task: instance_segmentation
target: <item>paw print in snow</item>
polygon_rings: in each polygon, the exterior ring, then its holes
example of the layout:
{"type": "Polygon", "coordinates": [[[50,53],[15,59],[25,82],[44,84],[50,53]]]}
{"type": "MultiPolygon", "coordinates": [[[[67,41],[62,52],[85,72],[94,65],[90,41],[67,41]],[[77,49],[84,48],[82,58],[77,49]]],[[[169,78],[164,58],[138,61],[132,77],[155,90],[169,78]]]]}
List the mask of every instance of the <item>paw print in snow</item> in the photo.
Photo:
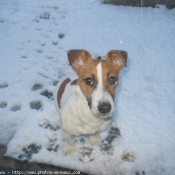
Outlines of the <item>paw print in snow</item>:
{"type": "Polygon", "coordinates": [[[4,82],[2,82],[1,81],[0,86],[1,89],[6,88],[8,87],[8,83],[4,82]]]}
{"type": "Polygon", "coordinates": [[[42,48],[38,46],[39,47],[35,47],[35,51],[39,53],[42,53],[43,51],[43,49],[42,48]]]}
{"type": "Polygon", "coordinates": [[[121,135],[120,132],[119,128],[118,128],[114,126],[112,126],[108,133],[108,136],[102,141],[102,145],[101,150],[103,153],[111,154],[109,155],[113,154],[113,150],[112,143],[113,142],[115,138],[119,137],[121,135]]]}
{"type": "Polygon", "coordinates": [[[46,128],[44,129],[49,129],[53,131],[56,131],[60,129],[60,126],[58,124],[54,125],[49,122],[48,120],[44,120],[44,122],[38,125],[41,127],[46,128]]]}
{"type": "Polygon", "coordinates": [[[95,160],[92,158],[92,151],[93,149],[92,148],[87,146],[82,146],[84,147],[80,147],[79,150],[79,157],[80,161],[85,162],[85,163],[88,162],[95,160]]]}
{"type": "Polygon", "coordinates": [[[47,148],[47,149],[50,153],[51,151],[56,152],[58,151],[59,146],[60,145],[56,144],[57,139],[49,139],[49,144],[47,148]]]}
{"type": "Polygon", "coordinates": [[[42,105],[40,101],[33,101],[29,103],[31,104],[30,105],[31,109],[33,109],[37,110],[42,109],[42,105]]]}
{"type": "Polygon", "coordinates": [[[31,159],[33,154],[37,154],[41,149],[41,146],[37,146],[37,145],[32,144],[30,145],[26,148],[23,148],[22,153],[17,157],[21,160],[30,160],[31,159]]]}
{"type": "Polygon", "coordinates": [[[1,102],[0,103],[0,108],[6,108],[7,104],[7,102],[3,101],[1,102]]]}
{"type": "Polygon", "coordinates": [[[63,33],[61,33],[58,35],[59,39],[60,39],[64,38],[65,34],[63,33]]]}
{"type": "Polygon", "coordinates": [[[16,104],[11,107],[11,111],[15,112],[21,109],[21,105],[17,104],[16,104]]]}
{"type": "Polygon", "coordinates": [[[53,95],[53,93],[48,91],[49,90],[44,90],[46,91],[42,91],[41,94],[42,95],[48,98],[49,99],[51,99],[53,95]]]}
{"type": "Polygon", "coordinates": [[[43,85],[38,83],[37,83],[33,85],[32,90],[33,91],[35,91],[39,89],[42,89],[43,85]]]}

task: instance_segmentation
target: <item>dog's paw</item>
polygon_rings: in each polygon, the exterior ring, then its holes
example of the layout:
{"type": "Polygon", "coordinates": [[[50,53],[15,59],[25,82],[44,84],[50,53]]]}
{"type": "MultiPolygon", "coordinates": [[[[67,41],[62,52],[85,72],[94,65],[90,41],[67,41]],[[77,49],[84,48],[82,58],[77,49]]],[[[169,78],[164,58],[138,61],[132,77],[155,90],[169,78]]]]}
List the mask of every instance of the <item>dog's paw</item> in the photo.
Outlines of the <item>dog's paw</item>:
{"type": "Polygon", "coordinates": [[[130,150],[127,150],[123,153],[122,158],[123,161],[134,162],[136,158],[136,153],[134,151],[130,150]]]}
{"type": "Polygon", "coordinates": [[[75,148],[73,143],[73,145],[70,145],[66,143],[64,145],[63,143],[62,149],[63,153],[65,156],[71,154],[73,151],[74,153],[75,148]]]}
{"type": "Polygon", "coordinates": [[[89,140],[91,145],[95,145],[100,146],[102,145],[102,143],[99,137],[100,136],[95,136],[97,135],[93,136],[89,136],[89,140]]]}

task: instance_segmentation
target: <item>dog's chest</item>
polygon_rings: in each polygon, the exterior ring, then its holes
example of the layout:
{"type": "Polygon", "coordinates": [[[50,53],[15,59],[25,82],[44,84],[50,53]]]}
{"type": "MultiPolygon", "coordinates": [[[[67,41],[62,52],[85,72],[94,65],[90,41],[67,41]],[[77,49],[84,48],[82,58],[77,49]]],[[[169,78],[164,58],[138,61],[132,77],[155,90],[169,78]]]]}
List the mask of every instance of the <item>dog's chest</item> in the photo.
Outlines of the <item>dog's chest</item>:
{"type": "Polygon", "coordinates": [[[82,93],[78,85],[73,85],[75,86],[68,85],[65,89],[65,90],[62,96],[60,114],[61,124],[62,128],[65,132],[69,132],[75,135],[87,134],[92,135],[105,129],[110,125],[111,121],[112,120],[105,121],[101,119],[100,119],[92,113],[88,105],[87,101],[85,97],[82,93]]]}

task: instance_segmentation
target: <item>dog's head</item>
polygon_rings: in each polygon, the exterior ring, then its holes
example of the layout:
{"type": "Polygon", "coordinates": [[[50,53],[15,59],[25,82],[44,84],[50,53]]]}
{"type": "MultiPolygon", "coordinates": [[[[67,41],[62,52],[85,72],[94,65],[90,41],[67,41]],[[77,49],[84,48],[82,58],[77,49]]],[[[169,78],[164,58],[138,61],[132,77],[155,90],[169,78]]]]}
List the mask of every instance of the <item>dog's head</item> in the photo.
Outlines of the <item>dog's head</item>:
{"type": "Polygon", "coordinates": [[[106,120],[112,117],[112,115],[115,109],[114,103],[115,93],[115,89],[117,88],[118,82],[118,75],[120,71],[120,69],[121,71],[125,65],[126,67],[127,57],[127,52],[123,51],[112,50],[107,53],[106,58],[105,60],[99,60],[101,59],[93,60],[92,59],[91,55],[88,51],[84,50],[71,50],[67,52],[69,62],[73,70],[79,75],[78,84],[79,85],[81,90],[85,96],[87,100],[89,106],[93,114],[98,117],[102,119],[106,120]]]}

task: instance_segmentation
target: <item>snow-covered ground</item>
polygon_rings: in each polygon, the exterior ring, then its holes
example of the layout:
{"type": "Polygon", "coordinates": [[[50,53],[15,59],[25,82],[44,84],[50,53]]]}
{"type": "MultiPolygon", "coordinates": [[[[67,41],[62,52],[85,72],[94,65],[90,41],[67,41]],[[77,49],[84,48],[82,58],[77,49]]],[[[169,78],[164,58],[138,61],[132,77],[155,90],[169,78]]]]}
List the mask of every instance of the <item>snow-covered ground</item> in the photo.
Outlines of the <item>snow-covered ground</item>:
{"type": "MultiPolygon", "coordinates": [[[[155,8],[143,8],[103,5],[97,0],[84,1],[80,0],[53,0],[49,1],[45,0],[22,0],[0,0],[0,144],[8,144],[6,155],[17,159],[43,163],[70,168],[93,174],[126,174],[172,175],[175,171],[175,73],[175,9],[169,10],[162,6],[155,8]],[[97,146],[91,147],[86,138],[77,138],[76,151],[68,156],[64,156],[61,150],[62,140],[61,130],[59,126],[59,118],[53,103],[53,94],[57,81],[64,75],[73,73],[68,64],[66,52],[70,49],[86,49],[95,57],[100,56],[104,57],[109,50],[115,49],[128,51],[128,66],[121,72],[119,86],[116,93],[116,111],[114,120],[120,131],[116,138],[112,138],[113,151],[104,151],[97,146]]],[[[110,131],[106,131],[100,135],[104,140],[110,131]]]]}

